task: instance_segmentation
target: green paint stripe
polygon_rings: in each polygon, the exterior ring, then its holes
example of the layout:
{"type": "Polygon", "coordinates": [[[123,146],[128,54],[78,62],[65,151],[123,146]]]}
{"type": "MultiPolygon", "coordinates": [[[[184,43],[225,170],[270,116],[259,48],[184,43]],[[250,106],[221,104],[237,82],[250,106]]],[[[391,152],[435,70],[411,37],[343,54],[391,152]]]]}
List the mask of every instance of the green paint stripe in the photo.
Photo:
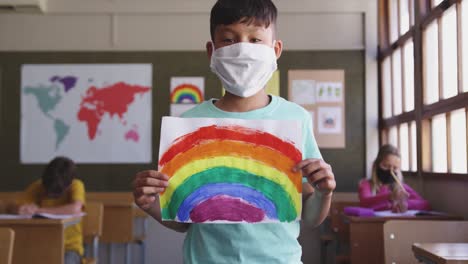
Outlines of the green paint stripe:
{"type": "Polygon", "coordinates": [[[297,217],[297,210],[292,199],[302,199],[299,193],[293,197],[292,197],[278,184],[267,179],[250,173],[246,171],[233,168],[223,167],[215,167],[195,174],[190,177],[176,189],[167,207],[162,209],[162,219],[175,219],[177,214],[178,209],[185,199],[193,192],[200,187],[206,184],[217,183],[239,183],[257,190],[262,193],[275,204],[279,221],[286,222],[294,221],[297,217]]]}

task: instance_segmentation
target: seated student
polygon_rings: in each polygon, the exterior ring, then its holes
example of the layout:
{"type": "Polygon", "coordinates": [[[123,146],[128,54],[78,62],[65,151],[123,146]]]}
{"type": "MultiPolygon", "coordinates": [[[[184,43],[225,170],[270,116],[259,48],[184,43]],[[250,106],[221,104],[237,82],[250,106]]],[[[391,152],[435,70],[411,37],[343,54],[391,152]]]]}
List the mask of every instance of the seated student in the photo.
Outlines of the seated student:
{"type": "Polygon", "coordinates": [[[419,194],[410,187],[403,183],[403,177],[400,168],[400,155],[398,149],[391,145],[383,145],[380,149],[377,157],[373,164],[372,169],[371,179],[362,180],[359,185],[359,192],[360,206],[371,208],[375,210],[391,210],[394,212],[405,212],[408,210],[429,210],[430,206],[428,202],[422,198],[419,194]],[[399,182],[396,181],[395,177],[399,179],[399,182]]]}
{"type": "MultiPolygon", "coordinates": [[[[46,167],[41,178],[29,185],[25,191],[17,209],[17,214],[30,215],[40,213],[63,214],[76,214],[81,212],[85,203],[85,191],[83,182],[75,178],[76,176],[76,168],[75,164],[71,159],[64,157],[55,157],[46,167]]],[[[65,228],[65,264],[76,264],[81,263],[81,257],[84,252],[81,225],[82,224],[78,223],[65,228]]]]}

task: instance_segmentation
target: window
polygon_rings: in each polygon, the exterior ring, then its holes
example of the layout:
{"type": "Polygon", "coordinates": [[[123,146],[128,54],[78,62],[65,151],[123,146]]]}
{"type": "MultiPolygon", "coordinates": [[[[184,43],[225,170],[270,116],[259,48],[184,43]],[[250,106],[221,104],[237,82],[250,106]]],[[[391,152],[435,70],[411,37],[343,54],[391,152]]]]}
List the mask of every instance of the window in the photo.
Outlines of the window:
{"type": "Polygon", "coordinates": [[[465,109],[461,109],[451,112],[450,117],[450,130],[451,162],[450,166],[451,172],[458,173],[467,173],[467,138],[466,113],[465,109]]]}
{"type": "Polygon", "coordinates": [[[391,92],[391,62],[390,58],[386,58],[382,64],[382,74],[381,72],[382,78],[382,85],[383,91],[382,96],[383,112],[383,116],[386,118],[390,117],[392,114],[391,97],[392,99],[391,92]]]}
{"type": "Polygon", "coordinates": [[[411,135],[410,139],[411,143],[410,153],[411,167],[411,171],[417,171],[417,149],[416,126],[416,122],[412,121],[410,127],[410,131],[411,135]]]}
{"type": "Polygon", "coordinates": [[[431,0],[432,2],[432,6],[434,7],[440,4],[443,0],[431,0]]]}
{"type": "Polygon", "coordinates": [[[404,61],[403,68],[404,66],[404,111],[406,112],[414,110],[414,60],[413,41],[411,40],[404,45],[403,53],[404,61]]]}
{"type": "Polygon", "coordinates": [[[462,91],[468,91],[468,1],[466,0],[465,0],[461,2],[461,18],[462,24],[461,28],[462,32],[462,42],[460,46],[461,46],[462,52],[462,62],[463,68],[462,66],[463,72],[462,76],[463,82],[462,87],[462,91]]]}
{"type": "Polygon", "coordinates": [[[398,145],[398,132],[397,127],[392,127],[389,129],[388,138],[388,143],[392,145],[397,147],[398,145]]]}
{"type": "Polygon", "coordinates": [[[415,3],[414,1],[416,0],[410,0],[409,3],[409,7],[410,23],[412,27],[415,23],[414,16],[415,18],[414,11],[415,3]]]}
{"type": "Polygon", "coordinates": [[[447,172],[447,150],[446,137],[447,139],[446,132],[446,121],[445,114],[441,114],[443,115],[434,116],[431,123],[432,147],[431,151],[432,155],[432,166],[433,164],[432,171],[435,172],[447,172]]]}
{"type": "Polygon", "coordinates": [[[458,92],[457,61],[457,29],[456,6],[452,6],[451,8],[447,10],[442,17],[441,21],[442,29],[442,71],[442,97],[447,98],[455,96],[458,92]]]}
{"type": "Polygon", "coordinates": [[[408,171],[410,170],[409,165],[409,140],[408,125],[409,124],[405,123],[400,125],[399,134],[399,148],[401,156],[401,169],[404,171],[408,171]]]}
{"type": "Polygon", "coordinates": [[[393,42],[397,40],[398,38],[398,0],[390,0],[388,1],[389,15],[389,21],[390,41],[393,42]]]}
{"type": "Polygon", "coordinates": [[[408,0],[400,0],[399,2],[399,6],[400,30],[400,35],[401,35],[408,31],[410,26],[410,21],[409,8],[410,8],[408,0]]]}
{"type": "Polygon", "coordinates": [[[468,27],[468,0],[379,0],[379,34],[380,94],[382,103],[379,123],[381,128],[379,132],[381,144],[389,143],[398,147],[401,153],[402,169],[406,176],[413,175],[424,177],[458,177],[462,174],[468,180],[468,27]]]}
{"type": "Polygon", "coordinates": [[[400,48],[393,53],[392,58],[392,77],[393,99],[393,115],[397,115],[402,113],[402,68],[401,53],[400,48]]]}
{"type": "Polygon", "coordinates": [[[424,40],[424,50],[423,62],[424,74],[423,72],[424,80],[424,95],[426,104],[430,104],[438,101],[439,95],[439,78],[438,47],[438,26],[436,21],[434,21],[426,28],[423,34],[424,40]]]}

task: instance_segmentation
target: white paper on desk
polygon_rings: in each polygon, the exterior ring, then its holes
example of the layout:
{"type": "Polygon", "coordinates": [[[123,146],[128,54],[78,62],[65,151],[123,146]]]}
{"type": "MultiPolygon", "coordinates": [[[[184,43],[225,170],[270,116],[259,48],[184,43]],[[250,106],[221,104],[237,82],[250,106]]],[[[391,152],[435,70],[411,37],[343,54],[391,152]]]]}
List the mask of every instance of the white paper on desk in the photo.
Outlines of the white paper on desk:
{"type": "Polygon", "coordinates": [[[38,218],[56,219],[65,219],[77,217],[81,217],[87,214],[83,212],[82,213],[74,214],[56,214],[44,213],[40,213],[33,215],[33,217],[38,218]]]}
{"type": "Polygon", "coordinates": [[[9,214],[0,214],[0,219],[27,219],[32,217],[32,215],[25,215],[9,214]]]}
{"type": "Polygon", "coordinates": [[[407,216],[414,216],[419,212],[421,211],[417,210],[409,210],[403,213],[395,213],[389,210],[384,210],[386,211],[376,211],[374,212],[375,216],[382,217],[390,217],[407,216]]]}

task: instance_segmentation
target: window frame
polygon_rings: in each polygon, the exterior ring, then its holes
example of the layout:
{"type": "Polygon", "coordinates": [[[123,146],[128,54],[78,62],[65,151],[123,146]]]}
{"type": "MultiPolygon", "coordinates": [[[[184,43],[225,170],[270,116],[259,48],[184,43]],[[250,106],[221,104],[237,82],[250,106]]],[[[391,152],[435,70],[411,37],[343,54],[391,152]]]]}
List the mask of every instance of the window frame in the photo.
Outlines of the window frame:
{"type": "MultiPolygon", "coordinates": [[[[440,114],[445,114],[446,120],[446,127],[450,128],[450,113],[455,110],[465,109],[466,124],[468,132],[468,92],[463,90],[463,66],[468,68],[468,65],[462,65],[462,31],[467,29],[462,29],[461,2],[466,0],[444,0],[436,6],[432,7],[432,0],[408,0],[410,16],[409,31],[400,33],[400,18],[399,13],[397,19],[398,37],[395,42],[390,43],[390,18],[389,7],[390,1],[397,1],[398,10],[400,10],[400,0],[379,0],[379,41],[378,64],[379,85],[378,89],[379,101],[379,140],[380,146],[389,139],[388,130],[392,127],[398,127],[406,122],[410,128],[412,122],[416,123],[416,146],[417,170],[412,172],[411,159],[411,143],[409,149],[409,171],[403,171],[405,176],[413,177],[449,179],[468,181],[468,173],[451,173],[451,165],[450,134],[447,130],[447,164],[448,172],[440,173],[432,172],[431,135],[430,137],[431,118],[440,114]],[[423,69],[423,31],[432,21],[437,21],[438,29],[438,51],[439,61],[442,61],[441,33],[441,18],[454,4],[456,8],[457,34],[457,58],[458,94],[446,99],[442,99],[442,75],[441,70],[442,66],[439,62],[439,101],[429,104],[424,104],[423,69]],[[394,116],[393,93],[394,85],[391,85],[390,112],[392,116],[387,118],[383,118],[383,103],[382,64],[385,59],[390,59],[392,72],[394,70],[392,56],[397,49],[404,50],[404,46],[411,38],[413,42],[414,74],[414,109],[405,113],[404,98],[403,101],[403,113],[394,116]],[[410,24],[413,16],[415,24],[410,24]]],[[[402,94],[405,95],[405,73],[402,72],[402,94]]],[[[402,52],[401,68],[403,72],[405,66],[402,52]]],[[[393,82],[393,73],[390,73],[392,84],[393,82]]],[[[468,53],[468,47],[463,51],[468,53]]]]}

